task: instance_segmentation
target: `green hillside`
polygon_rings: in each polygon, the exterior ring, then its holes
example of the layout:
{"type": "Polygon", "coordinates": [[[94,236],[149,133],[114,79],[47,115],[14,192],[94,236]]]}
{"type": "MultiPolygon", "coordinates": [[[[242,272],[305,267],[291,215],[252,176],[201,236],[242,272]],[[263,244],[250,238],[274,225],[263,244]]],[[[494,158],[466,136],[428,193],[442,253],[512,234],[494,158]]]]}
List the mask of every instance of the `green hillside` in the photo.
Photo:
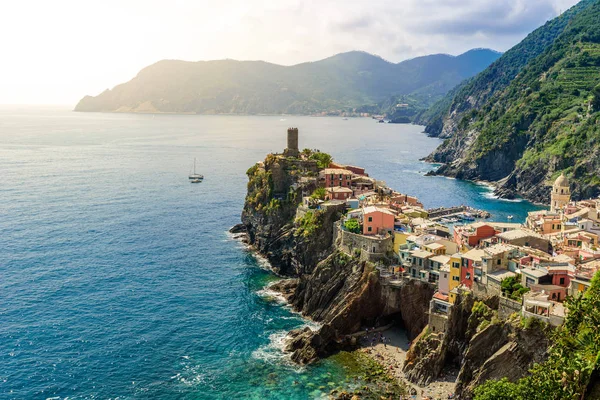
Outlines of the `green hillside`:
{"type": "MultiPolygon", "coordinates": [[[[530,60],[507,85],[503,79],[489,81],[480,97],[488,99],[453,118],[452,135],[430,158],[446,164],[438,172],[460,178],[499,181],[499,194],[511,196],[517,193],[535,201],[547,201],[549,196],[548,183],[562,171],[572,179],[574,198],[592,197],[600,193],[600,116],[599,112],[600,72],[600,1],[583,1],[568,13],[568,22],[550,46],[538,56],[530,60]]],[[[479,81],[500,63],[501,59],[460,90],[462,92],[479,81]]],[[[444,129],[449,128],[448,119],[444,124],[444,129]]],[[[456,97],[452,107],[457,107],[456,97]]],[[[557,25],[555,21],[546,25],[557,25]]]]}
{"type": "MultiPolygon", "coordinates": [[[[505,378],[499,381],[489,380],[475,390],[475,400],[555,400],[598,399],[600,395],[600,275],[596,274],[592,281],[590,288],[580,297],[570,298],[566,304],[568,311],[565,324],[557,329],[552,335],[553,344],[550,348],[548,360],[533,367],[529,375],[514,383],[510,382],[505,378]]],[[[544,329],[541,325],[536,329],[544,329]]]]}
{"type": "Polygon", "coordinates": [[[505,89],[526,65],[549,48],[568,25],[574,16],[594,2],[593,0],[583,0],[560,16],[550,21],[530,34],[521,42],[503,54],[500,58],[479,74],[467,81],[462,83],[460,87],[449,93],[429,110],[421,116],[419,122],[426,125],[426,132],[432,136],[448,137],[453,135],[457,122],[472,109],[481,107],[495,94],[505,89]]]}
{"type": "Polygon", "coordinates": [[[343,53],[320,61],[305,63],[287,67],[259,61],[239,61],[229,60],[194,62],[164,60],[145,68],[132,80],[95,96],[85,96],[76,107],[75,111],[168,112],[193,113],[291,114],[302,114],[352,112],[361,107],[378,112],[388,109],[383,105],[395,96],[407,96],[416,107],[422,108],[432,104],[461,81],[481,71],[501,55],[497,52],[485,49],[476,49],[455,57],[441,54],[416,58],[395,64],[364,52],[343,53]]]}

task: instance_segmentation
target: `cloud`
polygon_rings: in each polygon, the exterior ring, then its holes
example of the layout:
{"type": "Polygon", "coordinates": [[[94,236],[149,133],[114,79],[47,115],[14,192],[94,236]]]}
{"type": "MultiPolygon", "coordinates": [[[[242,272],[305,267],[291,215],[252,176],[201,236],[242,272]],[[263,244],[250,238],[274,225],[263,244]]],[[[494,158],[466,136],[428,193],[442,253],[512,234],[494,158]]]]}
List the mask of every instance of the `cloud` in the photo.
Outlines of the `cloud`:
{"type": "Polygon", "coordinates": [[[216,59],[262,60],[287,65],[316,60],[349,50],[364,50],[393,62],[433,53],[459,54],[475,47],[486,47],[505,51],[520,41],[531,31],[574,4],[576,0],[263,0],[105,0],[98,4],[79,0],[22,0],[8,2],[0,15],[0,36],[6,38],[0,70],[0,103],[74,103],[85,94],[95,94],[132,78],[140,69],[161,59],[207,60],[216,59]]]}

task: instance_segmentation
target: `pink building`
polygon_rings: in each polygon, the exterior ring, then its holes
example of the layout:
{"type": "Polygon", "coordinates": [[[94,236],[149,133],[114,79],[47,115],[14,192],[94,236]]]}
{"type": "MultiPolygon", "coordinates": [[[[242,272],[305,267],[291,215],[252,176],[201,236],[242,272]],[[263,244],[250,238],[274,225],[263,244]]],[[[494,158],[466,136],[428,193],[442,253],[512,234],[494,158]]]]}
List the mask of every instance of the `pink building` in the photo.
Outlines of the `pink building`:
{"type": "Polygon", "coordinates": [[[324,185],[327,189],[328,188],[340,186],[349,188],[351,186],[352,172],[348,170],[344,169],[331,168],[327,168],[320,172],[320,177],[325,180],[324,185]]]}
{"type": "Polygon", "coordinates": [[[370,235],[388,233],[392,233],[394,229],[395,216],[393,212],[387,209],[373,206],[363,208],[363,235],[370,235]]]}
{"type": "Polygon", "coordinates": [[[330,200],[342,200],[344,201],[353,196],[353,190],[349,188],[345,187],[338,186],[338,187],[327,188],[326,191],[327,189],[328,196],[330,200]]]}

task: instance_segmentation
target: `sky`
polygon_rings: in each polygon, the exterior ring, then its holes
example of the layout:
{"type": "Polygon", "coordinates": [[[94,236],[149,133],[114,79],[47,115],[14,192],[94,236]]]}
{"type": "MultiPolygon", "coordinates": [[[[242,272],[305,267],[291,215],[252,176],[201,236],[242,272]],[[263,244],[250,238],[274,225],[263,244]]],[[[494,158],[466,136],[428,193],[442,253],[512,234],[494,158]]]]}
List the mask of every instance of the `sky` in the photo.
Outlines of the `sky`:
{"type": "Polygon", "coordinates": [[[179,59],[191,61],[221,59],[262,60],[285,65],[318,60],[344,51],[363,50],[395,62],[423,55],[438,53],[459,54],[473,48],[491,48],[503,52],[520,41],[531,31],[575,4],[578,0],[272,0],[36,0],[3,0],[0,15],[0,104],[57,104],[74,106],[83,95],[94,95],[134,77],[140,69],[162,59],[179,59]]]}

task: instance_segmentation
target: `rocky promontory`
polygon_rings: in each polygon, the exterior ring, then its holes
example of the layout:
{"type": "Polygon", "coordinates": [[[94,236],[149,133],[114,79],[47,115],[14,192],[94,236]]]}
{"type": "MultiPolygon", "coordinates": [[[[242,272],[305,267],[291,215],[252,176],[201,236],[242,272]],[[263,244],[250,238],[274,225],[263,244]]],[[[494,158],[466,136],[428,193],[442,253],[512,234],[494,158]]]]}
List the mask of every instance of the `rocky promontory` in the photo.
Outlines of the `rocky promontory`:
{"type": "Polygon", "coordinates": [[[269,260],[274,271],[283,278],[269,288],[282,293],[292,307],[306,317],[320,323],[320,329],[303,328],[289,332],[286,350],[298,364],[308,364],[339,351],[358,347],[362,333],[367,328],[397,326],[403,328],[411,345],[402,369],[402,378],[423,387],[445,375],[448,370],[458,371],[456,393],[462,400],[471,398],[475,387],[487,380],[505,377],[513,381],[523,377],[534,363],[545,360],[549,344],[546,327],[524,326],[521,317],[508,315],[500,306],[501,299],[496,295],[477,299],[473,294],[462,294],[450,311],[442,332],[431,321],[430,302],[437,288],[433,284],[407,277],[399,279],[389,276],[390,266],[398,262],[393,252],[383,254],[375,261],[365,256],[365,249],[357,246],[350,250],[343,240],[338,221],[348,212],[344,201],[320,201],[317,208],[309,204],[321,185],[318,178],[321,168],[318,163],[303,155],[269,154],[265,160],[248,169],[248,191],[242,215],[242,223],[234,228],[235,234],[245,234],[247,243],[269,260]]]}
{"type": "Polygon", "coordinates": [[[302,364],[310,363],[339,349],[353,346],[356,342],[347,336],[367,327],[388,324],[394,322],[405,327],[412,338],[418,335],[427,323],[427,312],[434,289],[431,285],[417,281],[408,282],[400,287],[392,288],[382,278],[375,264],[361,257],[359,253],[349,254],[341,250],[334,240],[335,223],[346,212],[345,203],[333,202],[323,204],[317,209],[308,209],[302,205],[302,198],[310,195],[318,186],[318,165],[313,160],[269,154],[264,161],[250,168],[247,173],[249,178],[248,191],[242,215],[242,224],[234,228],[238,232],[246,232],[246,240],[255,250],[268,259],[276,273],[287,278],[270,287],[283,293],[293,307],[307,317],[323,324],[319,331],[303,330],[291,332],[288,347],[294,360],[302,364]]]}

